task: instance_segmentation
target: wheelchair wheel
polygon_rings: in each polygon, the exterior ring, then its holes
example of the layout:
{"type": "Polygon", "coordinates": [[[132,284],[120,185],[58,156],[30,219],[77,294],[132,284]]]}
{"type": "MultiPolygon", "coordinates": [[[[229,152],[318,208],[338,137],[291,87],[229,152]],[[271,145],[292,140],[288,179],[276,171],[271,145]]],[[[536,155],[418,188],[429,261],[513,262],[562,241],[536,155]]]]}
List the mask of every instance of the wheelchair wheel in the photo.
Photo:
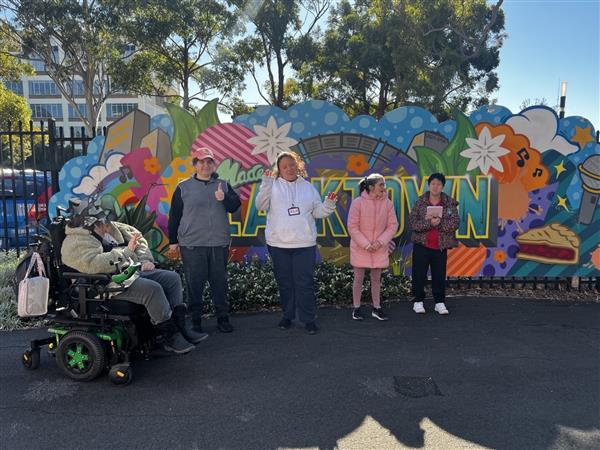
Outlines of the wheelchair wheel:
{"type": "Polygon", "coordinates": [[[131,367],[127,364],[118,364],[110,368],[109,374],[109,378],[112,383],[118,385],[126,385],[131,382],[133,377],[133,373],[131,367]]]}
{"type": "Polygon", "coordinates": [[[104,347],[98,337],[91,333],[83,331],[70,331],[60,340],[56,353],[57,364],[66,375],[73,379],[80,381],[91,381],[101,373],[105,366],[106,357],[104,347]]]}
{"type": "Polygon", "coordinates": [[[23,365],[26,369],[33,370],[38,368],[40,364],[40,348],[30,350],[26,350],[22,355],[22,361],[23,365]]]}

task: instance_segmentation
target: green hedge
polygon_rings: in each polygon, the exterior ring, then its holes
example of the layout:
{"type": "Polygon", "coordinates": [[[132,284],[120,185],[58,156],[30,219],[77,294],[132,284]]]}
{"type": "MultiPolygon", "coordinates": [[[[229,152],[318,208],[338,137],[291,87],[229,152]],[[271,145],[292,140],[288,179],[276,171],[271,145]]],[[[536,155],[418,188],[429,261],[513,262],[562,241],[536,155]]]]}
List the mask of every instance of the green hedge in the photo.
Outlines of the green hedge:
{"type": "MultiPolygon", "coordinates": [[[[255,311],[275,309],[279,307],[278,291],[270,261],[264,262],[254,260],[250,262],[228,264],[229,300],[233,311],[255,311]]],[[[337,266],[326,261],[317,265],[315,279],[316,296],[318,305],[339,305],[350,306],[352,302],[352,283],[353,277],[352,268],[348,265],[337,266]]],[[[0,253],[0,329],[13,329],[28,326],[39,325],[40,321],[20,321],[16,312],[15,278],[14,274],[18,261],[16,252],[0,253]]],[[[382,277],[382,299],[392,299],[408,295],[411,281],[405,277],[392,276],[391,271],[385,271],[382,277]]],[[[210,299],[210,291],[208,287],[204,292],[205,312],[214,312],[210,299]]],[[[370,302],[370,288],[369,279],[367,275],[363,288],[363,301],[370,302]]],[[[175,263],[170,269],[183,273],[181,263],[175,263]]]]}

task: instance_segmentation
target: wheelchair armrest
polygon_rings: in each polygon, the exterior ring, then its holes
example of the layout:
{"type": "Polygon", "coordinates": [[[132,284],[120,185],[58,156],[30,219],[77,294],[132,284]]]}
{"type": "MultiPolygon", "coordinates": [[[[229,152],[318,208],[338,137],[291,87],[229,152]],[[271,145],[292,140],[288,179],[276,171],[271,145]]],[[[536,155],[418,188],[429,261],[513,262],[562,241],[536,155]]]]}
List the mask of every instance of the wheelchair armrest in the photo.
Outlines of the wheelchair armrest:
{"type": "Polygon", "coordinates": [[[62,272],[63,277],[73,279],[78,279],[97,280],[110,282],[112,277],[108,274],[90,274],[74,272],[62,272]]]}

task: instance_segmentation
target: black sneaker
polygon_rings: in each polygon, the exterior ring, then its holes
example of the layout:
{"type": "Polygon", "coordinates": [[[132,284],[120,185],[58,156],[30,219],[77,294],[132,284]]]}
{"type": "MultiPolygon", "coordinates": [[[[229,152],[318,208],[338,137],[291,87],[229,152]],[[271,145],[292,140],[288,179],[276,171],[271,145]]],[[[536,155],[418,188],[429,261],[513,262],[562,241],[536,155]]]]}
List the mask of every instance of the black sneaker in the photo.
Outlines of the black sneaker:
{"type": "Polygon", "coordinates": [[[388,319],[387,315],[383,312],[382,308],[373,308],[372,313],[372,317],[373,317],[381,321],[387,321],[388,319]]]}
{"type": "Polygon", "coordinates": [[[222,317],[217,319],[217,328],[220,332],[225,333],[231,333],[233,330],[233,328],[229,321],[228,317],[222,317]]]}
{"type": "Polygon", "coordinates": [[[356,308],[354,308],[352,314],[352,319],[361,321],[364,320],[364,315],[363,315],[360,307],[356,308]]]}
{"type": "Polygon", "coordinates": [[[283,330],[287,330],[291,328],[292,324],[291,320],[284,318],[279,322],[278,327],[283,330]]]}
{"type": "Polygon", "coordinates": [[[308,322],[310,323],[306,323],[305,328],[309,335],[314,335],[317,333],[318,329],[318,328],[314,322],[308,322]]]}

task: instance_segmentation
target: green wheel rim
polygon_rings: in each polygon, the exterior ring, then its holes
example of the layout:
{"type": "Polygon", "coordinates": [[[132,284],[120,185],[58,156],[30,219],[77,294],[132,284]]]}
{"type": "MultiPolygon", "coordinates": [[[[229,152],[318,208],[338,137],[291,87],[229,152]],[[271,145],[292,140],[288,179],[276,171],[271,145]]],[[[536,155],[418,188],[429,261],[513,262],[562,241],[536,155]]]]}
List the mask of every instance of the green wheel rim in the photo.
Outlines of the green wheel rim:
{"type": "Polygon", "coordinates": [[[68,349],[66,353],[67,357],[67,363],[69,367],[81,372],[86,371],[90,367],[89,349],[82,343],[78,343],[69,345],[68,349]]]}

